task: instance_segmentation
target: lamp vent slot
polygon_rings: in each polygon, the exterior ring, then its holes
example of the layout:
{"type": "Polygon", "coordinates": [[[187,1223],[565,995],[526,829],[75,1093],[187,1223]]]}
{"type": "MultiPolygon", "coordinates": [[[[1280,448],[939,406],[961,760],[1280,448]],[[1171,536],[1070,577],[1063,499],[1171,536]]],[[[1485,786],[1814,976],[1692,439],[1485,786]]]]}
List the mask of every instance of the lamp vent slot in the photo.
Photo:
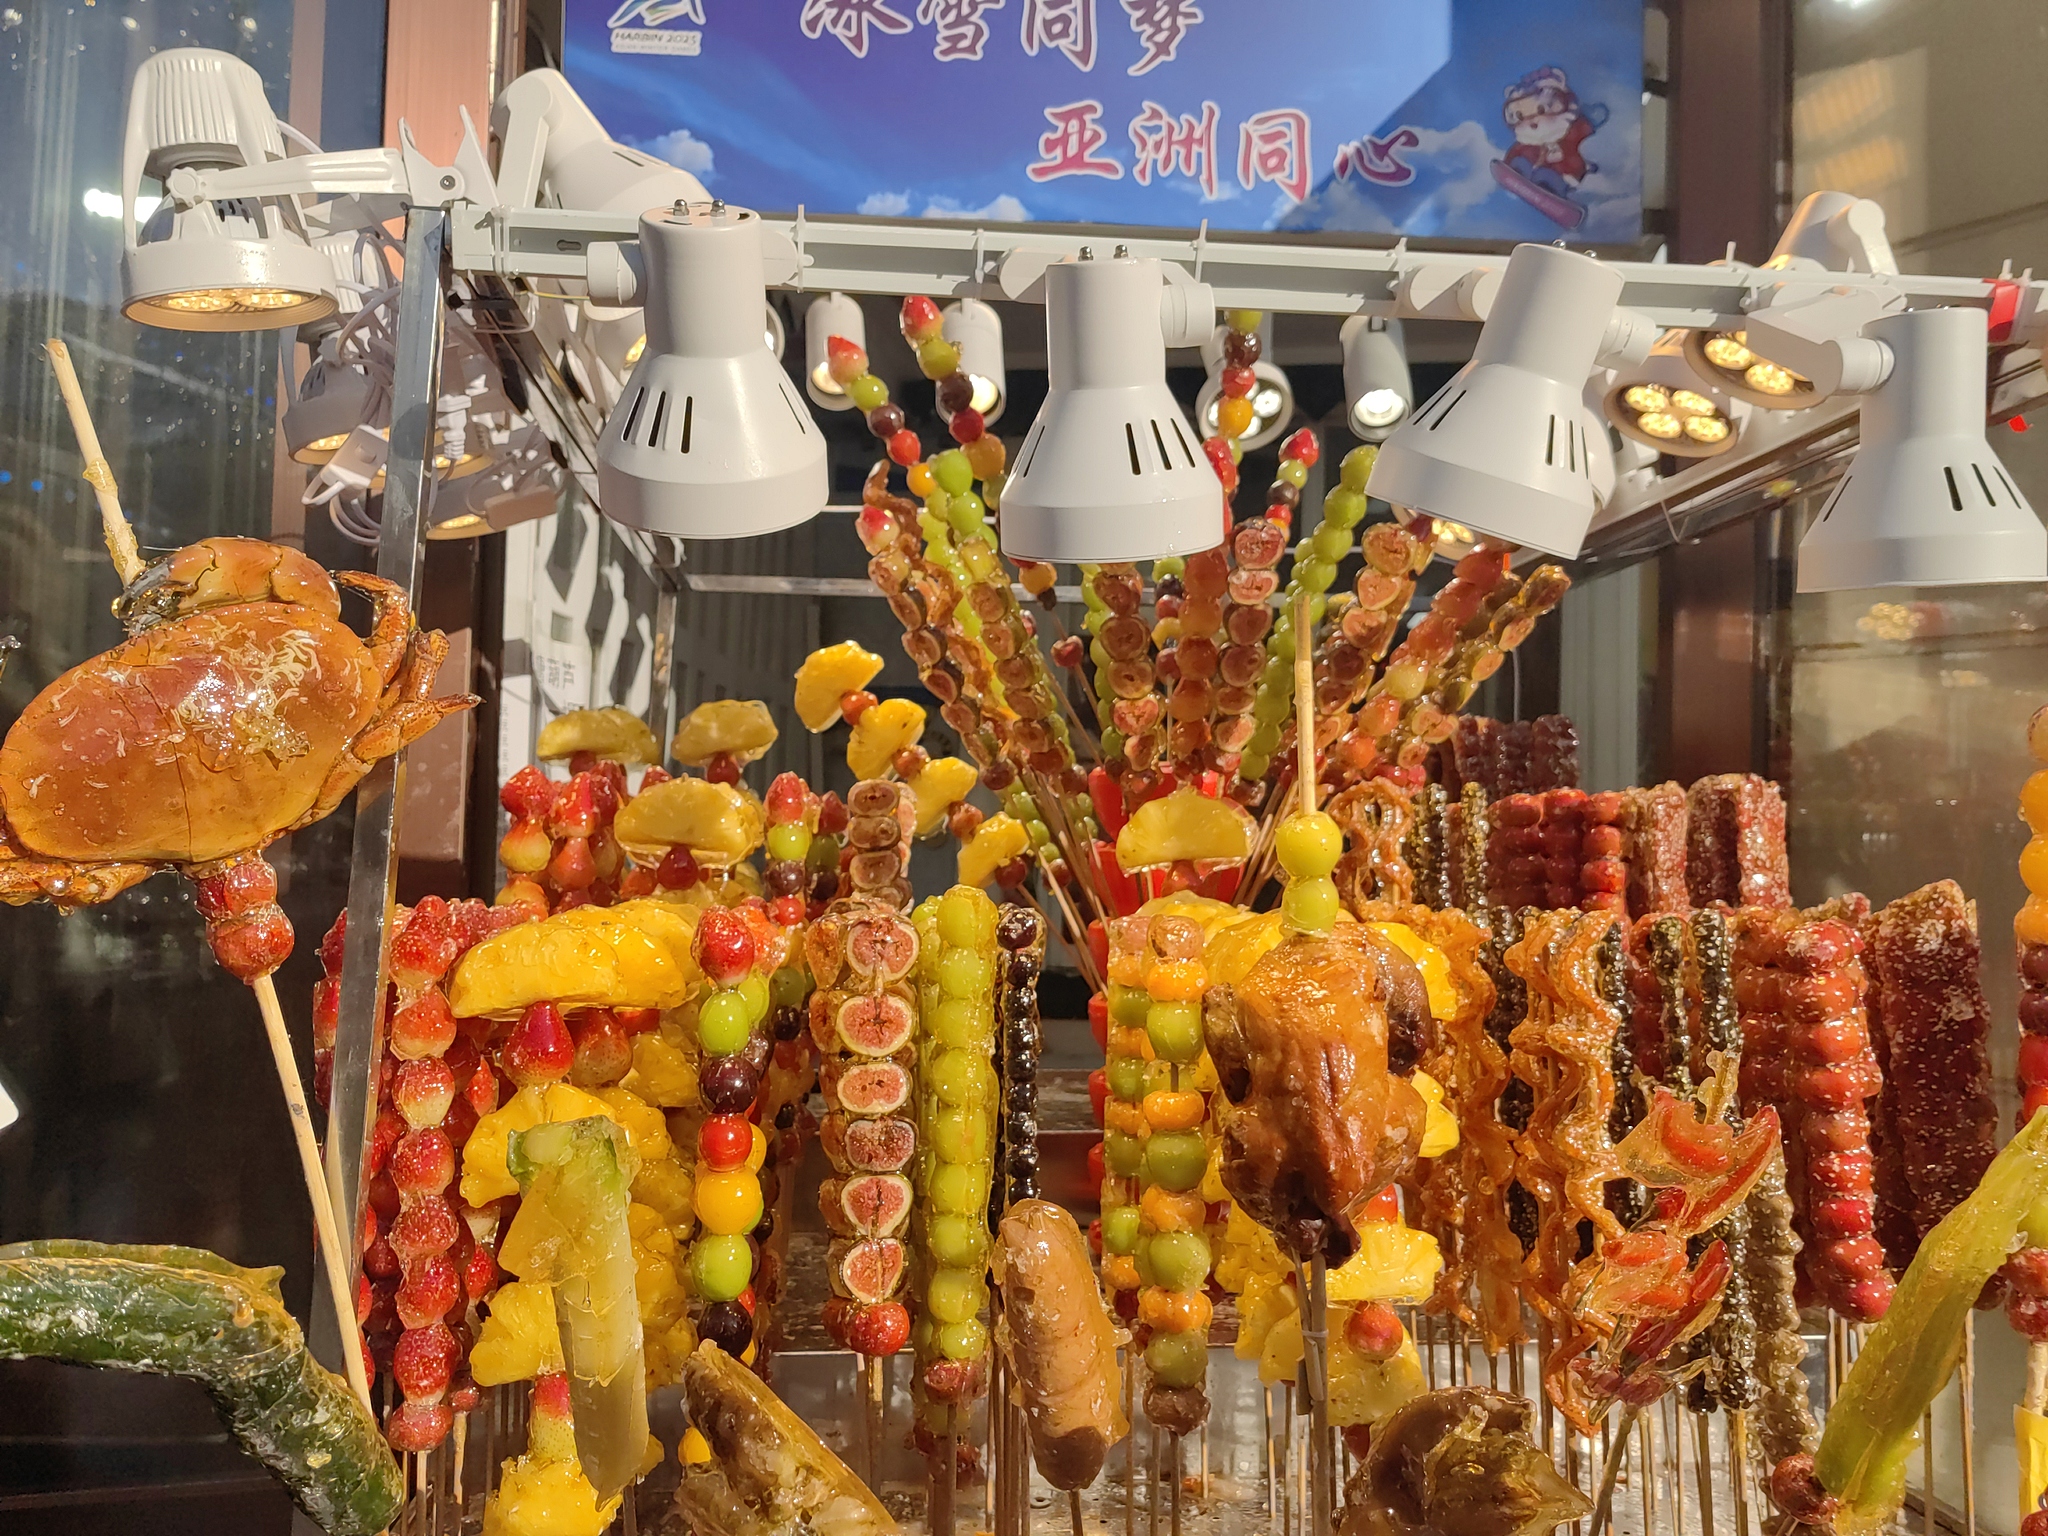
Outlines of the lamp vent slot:
{"type": "Polygon", "coordinates": [[[1951,503],[1952,510],[1959,511],[1963,510],[1963,503],[1952,466],[1944,466],[1943,473],[1951,503]]]}
{"type": "Polygon", "coordinates": [[[621,436],[623,441],[630,445],[634,443],[634,434],[638,419],[646,398],[647,390],[643,387],[635,392],[621,436]]]}
{"type": "Polygon", "coordinates": [[[1134,476],[1142,475],[1142,470],[1133,423],[1127,422],[1125,428],[1130,469],[1134,476]]]}
{"type": "Polygon", "coordinates": [[[1998,505],[1995,495],[1985,477],[1981,466],[1972,464],[1972,471],[1985,497],[1988,504],[1994,507],[1998,505]]]}
{"type": "Polygon", "coordinates": [[[1554,454],[1557,419],[1554,414],[1549,417],[1549,424],[1546,445],[1545,463],[1547,467],[1554,467],[1555,461],[1554,454]]]}
{"type": "Polygon", "coordinates": [[[798,427],[800,434],[808,434],[811,429],[811,424],[805,411],[801,409],[794,393],[793,387],[784,376],[779,380],[783,397],[798,427]]]}
{"type": "Polygon", "coordinates": [[[678,451],[687,455],[691,450],[693,431],[694,405],[694,395],[686,397],[684,416],[678,451]]]}
{"type": "Polygon", "coordinates": [[[1429,430],[1433,431],[1440,427],[1465,396],[1466,391],[1460,388],[1436,413],[1434,419],[1429,422],[1429,430]]]}
{"type": "Polygon", "coordinates": [[[1018,479],[1028,474],[1035,456],[1036,449],[1043,435],[1044,428],[1042,421],[1035,424],[1026,441],[1017,473],[1018,479]]]}
{"type": "Polygon", "coordinates": [[[660,448],[662,441],[662,436],[667,412],[668,394],[664,391],[657,395],[646,446],[653,448],[660,448]]]}
{"type": "Polygon", "coordinates": [[[2000,464],[1994,463],[1994,473],[2005,488],[2014,505],[2018,507],[2021,503],[2021,497],[2009,477],[2000,464]]]}
{"type": "Polygon", "coordinates": [[[1195,458],[1190,448],[1185,434],[1178,419],[1171,419],[1170,424],[1173,432],[1189,468],[1197,468],[1195,458]]]}
{"type": "Polygon", "coordinates": [[[1817,521],[1823,523],[1828,520],[1833,511],[1848,489],[1854,473],[1845,475],[1825,504],[1817,521]]]}
{"type": "Polygon", "coordinates": [[[1157,418],[1150,421],[1151,432],[1159,453],[1162,469],[1168,472],[1172,471],[1172,463],[1157,418]]]}

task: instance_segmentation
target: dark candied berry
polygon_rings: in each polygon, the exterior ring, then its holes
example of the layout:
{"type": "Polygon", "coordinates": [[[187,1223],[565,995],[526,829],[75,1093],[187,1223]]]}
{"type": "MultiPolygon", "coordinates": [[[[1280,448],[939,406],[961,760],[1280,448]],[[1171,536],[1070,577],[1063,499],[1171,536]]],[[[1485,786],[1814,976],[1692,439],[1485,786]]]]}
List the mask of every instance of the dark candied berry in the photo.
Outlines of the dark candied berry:
{"type": "Polygon", "coordinates": [[[1035,1114],[1027,1109],[1012,1107],[1005,1116],[1004,1134],[1007,1140],[1013,1144],[1025,1144],[1034,1143],[1038,1134],[1038,1126],[1035,1114]]]}
{"type": "Polygon", "coordinates": [[[765,1074],[772,1056],[773,1046],[766,1034],[751,1034],[747,1043],[738,1054],[751,1065],[757,1077],[765,1074]]]}
{"type": "Polygon", "coordinates": [[[785,1042],[795,1040],[805,1032],[807,1021],[805,1009],[793,1006],[785,1006],[774,1010],[771,1021],[772,1033],[776,1041],[785,1042]]]}
{"type": "Polygon", "coordinates": [[[766,1243],[773,1234],[775,1223],[773,1210],[765,1210],[762,1218],[750,1235],[755,1242],[766,1243]]]}
{"type": "Polygon", "coordinates": [[[877,438],[885,441],[904,429],[905,417],[901,407],[891,402],[885,402],[866,413],[866,422],[871,433],[877,438]]]}
{"type": "Polygon", "coordinates": [[[1179,598],[1184,596],[1184,583],[1180,577],[1169,575],[1158,578],[1155,584],[1156,597],[1179,598]]]}
{"type": "Polygon", "coordinates": [[[1036,1052],[1011,1050],[1006,1056],[1004,1062],[1004,1075],[1016,1082],[1028,1082],[1034,1080],[1037,1072],[1038,1060],[1036,1052]]]}
{"type": "Polygon", "coordinates": [[[937,407],[944,416],[949,417],[968,407],[972,399],[972,382],[965,374],[957,371],[937,381],[935,397],[937,407]]]}
{"type": "Polygon", "coordinates": [[[770,894],[775,897],[785,897],[799,894],[805,887],[807,875],[806,867],[800,860],[776,860],[769,863],[764,880],[770,894]]]}
{"type": "Polygon", "coordinates": [[[1017,974],[1017,966],[1013,963],[1012,973],[1008,978],[1008,988],[1005,995],[1006,1014],[1021,1023],[1026,1015],[1035,1015],[1038,1007],[1035,974],[1027,973],[1021,976],[1017,974]]]}
{"type": "Polygon", "coordinates": [[[793,1102],[786,1102],[778,1110],[774,1122],[777,1129],[786,1131],[794,1127],[797,1111],[797,1105],[793,1102]]]}
{"type": "Polygon", "coordinates": [[[718,1301],[707,1305],[699,1322],[699,1337],[714,1343],[722,1350],[736,1359],[743,1354],[751,1342],[753,1334],[753,1320],[751,1314],[738,1301],[718,1301]]]}
{"type": "Polygon", "coordinates": [[[1013,1179],[1034,1179],[1039,1171],[1039,1156],[1035,1144],[1027,1143],[1009,1147],[1006,1158],[1007,1170],[1013,1179]]]}
{"type": "Polygon", "coordinates": [[[753,1104],[760,1088],[761,1074],[744,1052],[705,1061],[700,1067],[699,1092],[704,1105],[715,1114],[738,1114],[746,1112],[753,1104]]]}
{"type": "Polygon", "coordinates": [[[1000,946],[1009,951],[1024,950],[1033,944],[1042,930],[1043,920],[1036,912],[1020,904],[1008,904],[1001,910],[997,930],[997,939],[1000,946]]]}

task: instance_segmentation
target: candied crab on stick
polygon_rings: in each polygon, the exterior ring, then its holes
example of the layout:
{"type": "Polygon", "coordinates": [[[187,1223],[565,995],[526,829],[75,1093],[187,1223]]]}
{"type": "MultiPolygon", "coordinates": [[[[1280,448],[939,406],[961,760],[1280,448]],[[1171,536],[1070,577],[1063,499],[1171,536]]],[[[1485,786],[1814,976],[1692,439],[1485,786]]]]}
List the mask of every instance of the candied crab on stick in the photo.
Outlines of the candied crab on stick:
{"type": "Polygon", "coordinates": [[[1364,924],[1341,924],[1324,934],[1295,934],[1270,951],[1237,984],[1212,986],[1204,999],[1204,1032],[1228,1109],[1221,1117],[1224,1186],[1249,1215],[1275,1233],[1284,1251],[1303,1263],[1318,1252],[1340,1266],[1358,1245],[1353,1213],[1368,1199],[1411,1170],[1422,1146],[1428,1105],[1410,1078],[1429,1044],[1434,1025],[1423,976],[1394,943],[1364,924]]]}
{"type": "Polygon", "coordinates": [[[419,631],[401,588],[372,574],[326,571],[298,551],[252,539],[221,537],[188,546],[142,571],[116,605],[130,638],[61,675],[27,706],[0,745],[0,899],[15,905],[44,898],[66,909],[105,901],[162,869],[177,869],[197,883],[209,940],[220,961],[244,981],[267,975],[289,954],[292,935],[259,852],[272,841],[328,815],[380,758],[391,756],[446,716],[475,706],[472,695],[432,696],[448,641],[439,631],[419,631]],[[341,623],[338,583],[372,603],[373,629],[367,641],[341,623]]]}

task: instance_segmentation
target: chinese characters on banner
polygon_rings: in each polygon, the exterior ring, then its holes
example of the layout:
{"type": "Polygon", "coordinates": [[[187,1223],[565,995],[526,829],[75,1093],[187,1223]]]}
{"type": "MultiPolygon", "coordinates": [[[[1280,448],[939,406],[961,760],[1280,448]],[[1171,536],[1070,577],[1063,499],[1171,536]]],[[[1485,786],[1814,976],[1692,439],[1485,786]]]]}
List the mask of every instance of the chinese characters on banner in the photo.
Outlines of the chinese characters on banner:
{"type": "MultiPolygon", "coordinates": [[[[1203,101],[1201,115],[1175,115],[1149,99],[1127,128],[1137,156],[1132,174],[1139,185],[1150,185],[1154,178],[1178,174],[1197,182],[1208,199],[1217,195],[1216,141],[1219,109],[1214,101],[1203,101]]],[[[1271,182],[1296,202],[1305,202],[1311,190],[1310,129],[1308,115],[1293,108],[1254,113],[1238,126],[1237,181],[1246,190],[1271,182]]],[[[1121,179],[1125,168],[1119,160],[1098,154],[1111,137],[1099,122],[1104,110],[1099,101],[1087,100],[1044,109],[1053,130],[1039,138],[1039,159],[1026,167],[1026,174],[1040,183],[1078,174],[1121,179]]]]}

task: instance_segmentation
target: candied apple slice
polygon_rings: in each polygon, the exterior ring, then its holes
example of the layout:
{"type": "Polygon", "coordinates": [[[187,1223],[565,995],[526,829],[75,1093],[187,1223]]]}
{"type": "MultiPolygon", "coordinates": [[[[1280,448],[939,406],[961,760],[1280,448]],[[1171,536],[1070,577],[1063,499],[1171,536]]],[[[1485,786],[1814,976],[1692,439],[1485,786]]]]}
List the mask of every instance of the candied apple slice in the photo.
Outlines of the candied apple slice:
{"type": "Polygon", "coordinates": [[[621,809],[614,825],[614,837],[642,864],[656,864],[670,847],[687,847],[698,864],[721,869],[739,862],[761,844],[765,829],[760,803],[734,786],[686,776],[644,790],[621,809]]]}
{"type": "Polygon", "coordinates": [[[535,755],[541,762],[565,760],[582,751],[622,765],[647,765],[660,761],[660,749],[652,730],[640,717],[625,709],[613,706],[596,709],[574,710],[550,720],[540,731],[535,755]]]}

